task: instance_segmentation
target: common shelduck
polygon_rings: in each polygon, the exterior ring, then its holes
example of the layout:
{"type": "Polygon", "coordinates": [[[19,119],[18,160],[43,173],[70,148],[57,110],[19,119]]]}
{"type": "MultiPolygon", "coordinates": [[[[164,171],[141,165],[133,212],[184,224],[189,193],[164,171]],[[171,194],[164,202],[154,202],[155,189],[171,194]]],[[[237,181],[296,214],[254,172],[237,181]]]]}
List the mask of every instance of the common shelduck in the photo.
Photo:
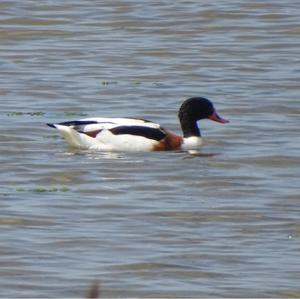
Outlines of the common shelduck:
{"type": "Polygon", "coordinates": [[[228,121],[220,117],[217,113],[212,103],[208,99],[201,97],[193,97],[184,101],[179,110],[178,115],[183,133],[183,137],[177,135],[165,129],[158,124],[147,120],[134,118],[88,118],[54,124],[46,124],[49,126],[57,129],[61,134],[69,145],[76,148],[87,149],[92,149],[104,151],[150,151],[173,150],[179,149],[186,150],[198,150],[202,143],[200,131],[196,121],[207,118],[220,123],[227,123],[228,121]]]}

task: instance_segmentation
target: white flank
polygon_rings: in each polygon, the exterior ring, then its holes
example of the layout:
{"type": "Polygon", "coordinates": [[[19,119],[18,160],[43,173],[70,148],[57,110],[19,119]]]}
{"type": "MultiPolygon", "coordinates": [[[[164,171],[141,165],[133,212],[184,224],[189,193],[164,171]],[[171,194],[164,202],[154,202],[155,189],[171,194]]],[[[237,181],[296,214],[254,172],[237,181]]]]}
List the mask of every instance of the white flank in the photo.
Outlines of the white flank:
{"type": "Polygon", "coordinates": [[[103,130],[97,135],[96,140],[99,140],[101,143],[111,147],[107,150],[118,151],[138,151],[143,152],[152,151],[154,146],[158,143],[158,141],[141,136],[134,135],[128,134],[123,134],[115,135],[108,130],[103,130]]]}
{"type": "Polygon", "coordinates": [[[93,138],[83,133],[80,133],[70,127],[56,124],[55,126],[68,144],[72,147],[83,149],[89,149],[105,151],[151,151],[157,142],[158,141],[150,139],[140,136],[132,135],[128,134],[114,135],[110,131],[105,129],[98,134],[96,138],[93,138]]]}

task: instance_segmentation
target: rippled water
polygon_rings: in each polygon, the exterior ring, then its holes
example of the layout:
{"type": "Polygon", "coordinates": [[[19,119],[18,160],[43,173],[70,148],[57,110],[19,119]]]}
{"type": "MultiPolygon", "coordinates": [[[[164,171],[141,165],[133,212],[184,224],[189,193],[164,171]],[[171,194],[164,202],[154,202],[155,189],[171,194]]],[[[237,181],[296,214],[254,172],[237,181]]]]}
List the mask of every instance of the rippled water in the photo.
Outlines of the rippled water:
{"type": "Polygon", "coordinates": [[[99,282],[102,296],[111,297],[187,296],[204,297],[300,297],[299,146],[300,106],[299,97],[300,7],[298,1],[175,1],[46,1],[1,1],[0,8],[0,55],[1,59],[0,86],[1,155],[0,194],[0,296],[5,297],[81,297],[95,280],[99,282]],[[183,99],[197,94],[212,99],[222,116],[231,120],[226,126],[203,120],[200,124],[205,141],[201,156],[192,156],[184,152],[134,153],[102,153],[73,150],[67,147],[55,131],[45,126],[46,122],[70,120],[87,116],[140,116],[153,120],[178,133],[177,110],[183,99]]]}

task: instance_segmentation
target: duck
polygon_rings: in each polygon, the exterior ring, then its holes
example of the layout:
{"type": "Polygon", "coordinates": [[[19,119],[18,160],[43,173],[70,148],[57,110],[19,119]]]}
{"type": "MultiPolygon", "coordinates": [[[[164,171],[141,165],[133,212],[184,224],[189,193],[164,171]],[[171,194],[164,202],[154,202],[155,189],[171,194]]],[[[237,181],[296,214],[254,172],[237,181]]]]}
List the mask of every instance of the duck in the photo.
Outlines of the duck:
{"type": "Polygon", "coordinates": [[[178,112],[178,116],[183,134],[182,137],[166,129],[159,124],[145,119],[122,117],[118,118],[100,117],[87,118],[57,123],[46,123],[49,127],[57,129],[69,146],[76,148],[105,151],[120,151],[143,152],[177,150],[184,150],[191,151],[200,149],[202,142],[200,130],[196,122],[203,119],[209,119],[222,124],[230,122],[218,114],[213,104],[209,99],[202,97],[192,97],[185,100],[182,104],[178,112]]]}

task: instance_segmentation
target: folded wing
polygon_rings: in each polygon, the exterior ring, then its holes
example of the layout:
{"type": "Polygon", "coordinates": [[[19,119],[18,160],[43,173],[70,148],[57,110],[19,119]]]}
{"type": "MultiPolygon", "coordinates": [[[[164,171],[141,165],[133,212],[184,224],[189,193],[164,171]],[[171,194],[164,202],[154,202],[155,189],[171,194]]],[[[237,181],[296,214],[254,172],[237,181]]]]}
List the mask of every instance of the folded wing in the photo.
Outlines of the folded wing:
{"type": "Polygon", "coordinates": [[[139,150],[146,151],[151,150],[155,145],[166,137],[166,131],[157,124],[143,119],[127,118],[88,118],[84,119],[64,122],[56,124],[47,124],[51,127],[58,129],[68,143],[72,146],[83,148],[94,148],[106,150],[116,150],[120,149],[131,150],[139,150]]]}

